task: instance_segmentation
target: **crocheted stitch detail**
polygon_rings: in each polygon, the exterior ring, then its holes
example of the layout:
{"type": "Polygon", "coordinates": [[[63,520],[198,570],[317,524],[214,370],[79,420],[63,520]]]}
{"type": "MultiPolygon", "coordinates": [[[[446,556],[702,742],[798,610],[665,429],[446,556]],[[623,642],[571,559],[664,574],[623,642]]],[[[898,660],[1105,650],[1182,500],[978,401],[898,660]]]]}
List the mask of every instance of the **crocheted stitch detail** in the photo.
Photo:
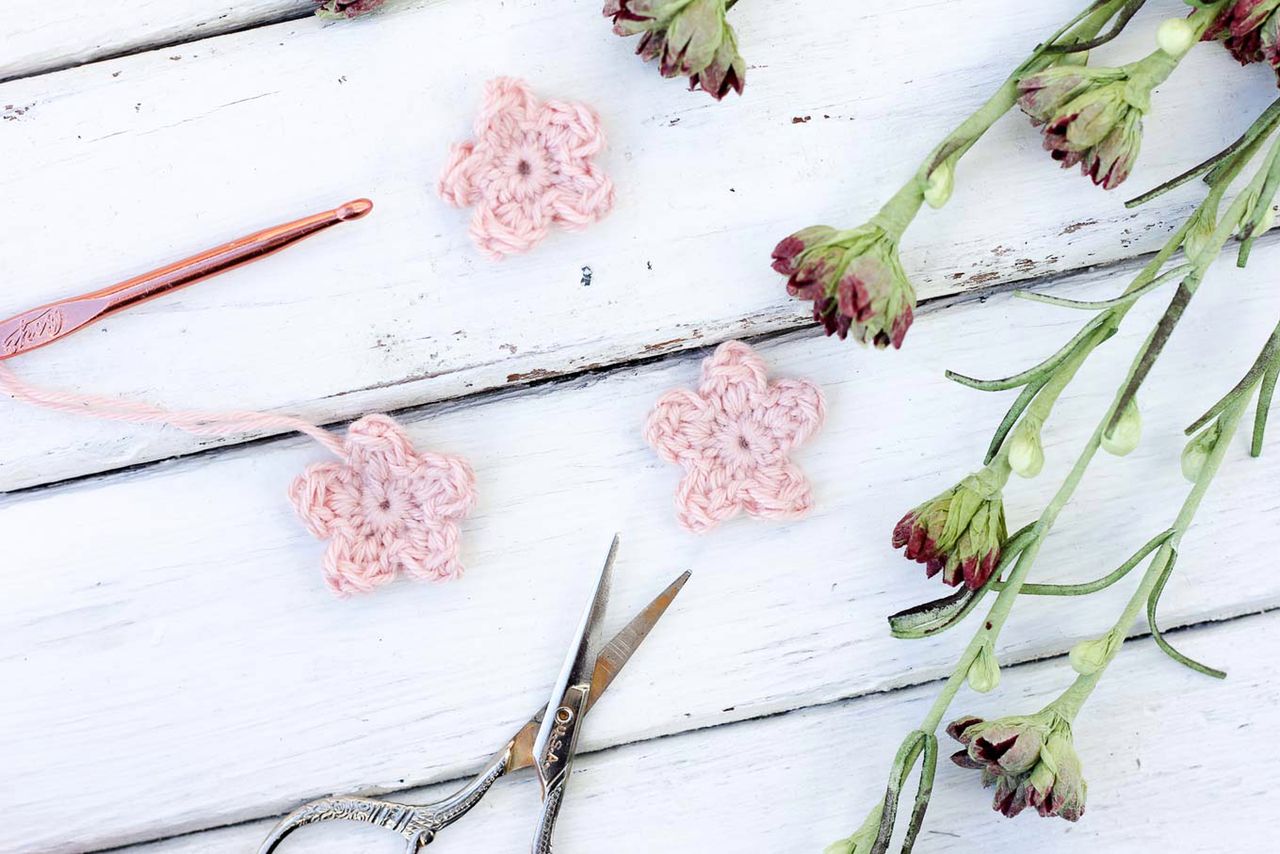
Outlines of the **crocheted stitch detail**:
{"type": "Polygon", "coordinates": [[[597,114],[584,103],[552,100],[539,104],[525,82],[502,76],[486,83],[483,106],[475,124],[475,140],[451,146],[449,158],[437,187],[440,196],[455,207],[475,207],[469,233],[482,252],[495,260],[531,249],[546,236],[552,223],[568,230],[582,230],[607,214],[614,204],[614,185],[591,159],[604,148],[605,138],[597,114]]]}
{"type": "Polygon", "coordinates": [[[458,558],[459,523],[475,504],[474,473],[462,458],[416,451],[403,429],[389,417],[377,413],[360,419],[351,426],[340,454],[342,461],[312,464],[291,485],[290,498],[312,535],[330,541],[323,563],[326,583],[338,595],[369,591],[392,580],[402,571],[421,579],[439,581],[457,578],[463,570],[458,558]]]}
{"type": "Polygon", "coordinates": [[[742,512],[752,516],[771,518],[798,518],[812,508],[811,487],[801,471],[789,460],[789,453],[820,428],[825,416],[825,401],[819,388],[809,381],[785,379],[769,383],[764,362],[747,344],[732,340],[719,346],[713,355],[703,361],[701,383],[697,391],[682,388],[669,391],[660,398],[645,425],[644,436],[665,461],[682,465],[686,473],[676,492],[677,519],[684,528],[701,533],[742,512]]]}

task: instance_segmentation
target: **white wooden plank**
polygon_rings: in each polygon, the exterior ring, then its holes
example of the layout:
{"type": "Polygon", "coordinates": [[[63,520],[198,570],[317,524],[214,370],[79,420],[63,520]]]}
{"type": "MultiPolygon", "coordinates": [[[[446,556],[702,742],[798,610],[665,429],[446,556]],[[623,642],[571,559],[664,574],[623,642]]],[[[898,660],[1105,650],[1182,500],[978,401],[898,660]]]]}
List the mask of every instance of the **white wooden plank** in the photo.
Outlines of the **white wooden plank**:
{"type": "MultiPolygon", "coordinates": [[[[661,390],[695,381],[697,360],[683,357],[528,393],[418,414],[411,429],[423,445],[468,456],[477,470],[481,501],[464,530],[465,581],[446,586],[403,584],[351,602],[333,600],[319,582],[320,546],[296,524],[282,494],[291,477],[321,452],[303,441],[280,441],[0,500],[0,535],[11,572],[0,607],[1,750],[12,787],[0,850],[67,851],[116,845],[268,815],[310,795],[336,790],[396,788],[454,777],[473,766],[539,701],[556,668],[581,591],[614,530],[625,531],[613,618],[617,621],[683,568],[695,577],[591,725],[588,749],[752,717],[935,678],[946,672],[968,630],[917,644],[888,639],[883,615],[943,591],[886,547],[890,529],[903,510],[960,477],[979,455],[1006,399],[965,390],[940,379],[943,364],[983,374],[1057,345],[1080,320],[1079,314],[1001,297],[926,314],[916,347],[894,359],[858,358],[822,339],[792,336],[761,348],[780,374],[811,377],[828,390],[829,424],[798,457],[814,482],[818,505],[812,518],[787,526],[738,521],[702,538],[678,530],[670,504],[678,474],[642,444],[639,425],[661,390]]],[[[1280,307],[1280,297],[1260,275],[1278,248],[1258,249],[1252,271],[1215,270],[1143,396],[1148,439],[1130,458],[1102,458],[1044,552],[1036,578],[1090,578],[1167,525],[1187,488],[1178,473],[1179,429],[1247,367],[1280,307]]],[[[1162,611],[1169,626],[1280,605],[1280,579],[1263,564],[1275,538],[1277,455],[1249,461],[1240,445],[1203,508],[1162,611]]],[[[1048,430],[1046,474],[1009,487],[1010,524],[1020,526],[1051,492],[1159,305],[1157,296],[1087,368],[1062,402],[1062,421],[1048,430]]],[[[1069,621],[1051,602],[1021,603],[1000,654],[1006,662],[1055,653],[1107,626],[1126,593],[1120,589],[1073,604],[1069,621]]],[[[1070,292],[1111,293],[1113,283],[1070,292]]]]}
{"type": "Polygon", "coordinates": [[[0,81],[27,76],[164,45],[208,37],[308,13],[316,5],[314,0],[138,0],[123,4],[103,3],[92,0],[60,0],[49,3],[38,3],[9,15],[0,34],[0,81]]]}
{"type": "MultiPolygon", "coordinates": [[[[1030,850],[1052,854],[1104,851],[1125,854],[1162,850],[1253,854],[1275,850],[1264,816],[1270,815],[1272,792],[1257,779],[1280,759],[1280,742],[1266,734],[1280,724],[1280,695],[1267,657],[1240,655],[1240,651],[1280,645],[1280,619],[1271,614],[1177,635],[1177,641],[1199,654],[1233,661],[1233,677],[1221,684],[1175,666],[1148,641],[1131,643],[1077,723],[1076,739],[1089,785],[1087,813],[1077,824],[1025,815],[1009,821],[990,810],[990,791],[981,789],[974,773],[942,761],[919,850],[931,854],[1030,850]]],[[[897,741],[920,720],[934,694],[932,685],[628,746],[580,758],[557,834],[557,850],[568,852],[739,851],[811,854],[850,832],[880,795],[897,741]]],[[[432,852],[522,851],[536,821],[537,782],[526,774],[500,783],[473,813],[438,836],[432,852]]],[[[1063,659],[1058,659],[1010,669],[997,695],[961,697],[956,710],[992,716],[1033,711],[1053,697],[1072,676],[1063,659]]],[[[399,852],[397,837],[361,826],[335,824],[301,830],[281,851],[295,854],[399,852]]],[[[253,851],[272,824],[267,820],[124,850],[128,854],[214,854],[253,851]]],[[[443,796],[451,787],[440,786],[407,795],[422,800],[443,796]]]]}
{"type": "MultiPolygon", "coordinates": [[[[97,330],[13,363],[31,381],[173,405],[276,409],[326,421],[431,401],[808,322],[766,263],[773,243],[790,230],[819,220],[851,224],[870,214],[945,130],[974,108],[1032,43],[1078,5],[989,0],[959,4],[920,0],[869,7],[829,0],[744,4],[734,13],[751,66],[747,95],[718,104],[657,77],[589,6],[557,0],[520,0],[496,10],[485,2],[411,5],[357,26],[323,28],[309,18],[6,84],[0,102],[15,105],[0,125],[4,229],[9,250],[0,261],[6,313],[105,283],[259,226],[366,193],[377,201],[375,215],[282,256],[97,326],[97,330]],[[448,209],[431,190],[450,142],[465,138],[485,79],[500,73],[522,74],[546,95],[584,99],[599,108],[614,145],[603,160],[620,189],[616,213],[585,235],[555,235],[533,254],[494,265],[478,256],[464,234],[469,212],[448,209]],[[590,288],[579,285],[585,265],[595,272],[590,288]]],[[[957,195],[942,215],[926,212],[909,233],[904,260],[926,297],[1112,261],[1152,248],[1197,190],[1190,188],[1138,211],[1048,163],[1024,118],[1010,115],[965,162],[957,195]]],[[[1241,70],[1219,49],[1197,50],[1160,93],[1131,187],[1142,188],[1217,149],[1273,96],[1273,82],[1256,69],[1241,70]]],[[[0,423],[0,489],[12,489],[188,452],[205,444],[173,431],[79,422],[7,405],[0,423]]],[[[1109,55],[1119,60],[1149,51],[1153,19],[1171,12],[1157,3],[1109,55]]],[[[845,347],[851,363],[868,357],[845,347]]]]}

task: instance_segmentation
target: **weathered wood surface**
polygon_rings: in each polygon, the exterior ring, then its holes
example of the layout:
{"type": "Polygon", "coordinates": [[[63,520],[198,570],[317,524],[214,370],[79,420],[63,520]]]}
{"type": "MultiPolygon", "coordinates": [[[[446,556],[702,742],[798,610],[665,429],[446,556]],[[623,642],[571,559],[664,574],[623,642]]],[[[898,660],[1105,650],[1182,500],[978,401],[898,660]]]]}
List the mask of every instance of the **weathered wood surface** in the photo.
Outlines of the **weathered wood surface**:
{"type": "MultiPolygon", "coordinates": [[[[316,794],[338,790],[395,788],[456,777],[479,762],[544,695],[587,580],[614,529],[625,531],[615,620],[685,567],[695,578],[585,734],[588,749],[795,709],[941,677],[968,633],[908,644],[888,638],[883,615],[943,591],[887,548],[888,533],[900,512],[961,476],[974,463],[1005,400],[960,388],[940,378],[943,363],[984,374],[1066,338],[1081,315],[1003,296],[927,314],[912,348],[893,358],[852,359],[845,349],[805,333],[761,347],[780,375],[807,375],[828,390],[827,427],[798,456],[814,482],[819,508],[809,520],[784,526],[740,520],[702,538],[678,530],[670,504],[678,474],[643,445],[638,426],[661,390],[696,381],[697,360],[688,357],[419,415],[408,422],[423,446],[463,454],[475,464],[482,503],[463,530],[468,577],[451,586],[402,585],[353,601],[334,601],[319,583],[320,550],[292,516],[282,490],[320,449],[300,440],[278,441],[9,498],[0,508],[0,538],[21,578],[0,605],[8,653],[0,672],[14,699],[0,708],[0,748],[20,781],[12,819],[0,827],[0,848],[59,851],[99,848],[260,817],[316,794]],[[66,806],[67,779],[60,771],[112,784],[79,789],[66,806]],[[23,749],[34,727],[52,735],[40,751],[23,749]],[[144,799],[147,810],[120,809],[144,799]]],[[[1253,275],[1222,264],[1143,398],[1148,439],[1130,458],[1102,458],[1041,559],[1040,579],[1092,578],[1167,525],[1187,487],[1178,472],[1179,430],[1247,365],[1280,303],[1253,275]],[[1190,393],[1179,377],[1194,369],[1204,390],[1190,393]]],[[[1277,607],[1280,583],[1263,565],[1274,535],[1276,454],[1250,461],[1239,445],[1188,541],[1162,612],[1171,626],[1277,607]]],[[[1152,300],[1082,373],[1046,436],[1049,464],[1042,478],[1009,486],[1010,524],[1021,525],[1042,504],[1108,399],[1110,387],[1160,305],[1152,300]]],[[[1028,600],[1020,606],[1001,653],[1006,662],[1058,653],[1107,626],[1125,594],[1120,589],[1082,602],[1028,600]]],[[[1106,281],[1066,293],[1104,294],[1116,286],[1106,281]]]]}
{"type": "MultiPolygon", "coordinates": [[[[974,773],[942,760],[927,824],[916,850],[939,854],[1033,851],[1049,854],[1136,853],[1164,850],[1218,854],[1263,854],[1275,849],[1267,824],[1273,792],[1258,777],[1280,758],[1280,743],[1269,734],[1280,721],[1280,697],[1269,661],[1240,651],[1280,645],[1280,622],[1272,615],[1177,634],[1173,639],[1199,655],[1234,662],[1228,683],[1213,682],[1174,665],[1148,641],[1132,642],[1104,688],[1082,714],[1074,733],[1089,784],[1088,813],[1078,824],[1026,815],[1010,821],[990,810],[991,791],[981,789],[974,773]]],[[[897,740],[923,716],[932,697],[932,687],[919,687],[612,749],[581,758],[558,833],[559,848],[568,851],[650,852],[733,851],[811,854],[850,832],[880,795],[897,740]]],[[[536,818],[537,782],[531,775],[502,782],[472,814],[441,835],[432,852],[523,851],[536,818]]],[[[1000,697],[966,695],[959,709],[987,716],[1034,711],[1057,694],[1072,674],[1061,658],[1007,669],[1000,697]]],[[[398,853],[398,838],[360,826],[334,824],[300,831],[287,851],[309,854],[398,853]]],[[[272,825],[264,820],[124,850],[129,854],[217,854],[253,851],[272,825]]],[[[448,793],[450,785],[405,794],[422,801],[448,793]]],[[[948,740],[944,755],[958,746],[948,740]]]]}
{"type": "MultiPolygon", "coordinates": [[[[398,791],[465,776],[546,695],[582,595],[614,529],[625,533],[611,626],[686,567],[695,577],[590,723],[561,838],[565,851],[814,850],[852,828],[876,795],[898,736],[918,720],[969,631],[915,644],[890,640],[883,615],[944,591],[887,548],[896,517],[974,466],[1008,400],[946,383],[942,368],[1001,375],[1053,350],[1084,318],[1003,295],[927,308],[902,353],[876,354],[795,330],[760,345],[778,375],[811,377],[829,394],[828,426],[796,456],[814,481],[817,512],[789,526],[739,520],[701,538],[676,528],[670,499],[679,475],[642,444],[639,425],[663,389],[696,383],[700,350],[726,338],[793,329],[806,320],[764,261],[778,236],[817,219],[849,224],[869,215],[941,133],[979,102],[1023,52],[1075,5],[917,0],[868,8],[832,0],[745,3],[734,14],[751,68],[747,97],[716,105],[643,67],[587,2],[403,2],[347,27],[300,18],[305,2],[141,3],[115,10],[74,0],[12,17],[0,40],[0,89],[0,186],[4,193],[1,314],[109,282],[260,226],[366,193],[379,205],[373,217],[11,363],[31,381],[183,406],[257,406],[331,421],[398,407],[420,445],[467,456],[476,467],[482,502],[463,530],[467,577],[447,587],[402,583],[368,597],[337,602],[319,582],[320,544],[295,521],[282,493],[293,476],[324,452],[300,438],[275,439],[128,471],[117,469],[207,447],[174,431],[95,424],[2,403],[0,492],[0,529],[8,581],[0,598],[0,787],[9,810],[0,827],[0,852],[74,852],[140,844],[137,854],[252,851],[274,814],[327,791],[398,791]],[[533,254],[491,265],[465,239],[466,213],[444,208],[431,191],[447,143],[465,137],[484,79],[515,71],[548,95],[582,98],[599,107],[614,142],[606,161],[622,191],[615,215],[584,235],[555,235],[533,254]],[[131,54],[48,75],[36,72],[113,54],[131,54]]],[[[1263,851],[1264,769],[1275,760],[1276,692],[1264,651],[1275,648],[1280,582],[1265,562],[1276,547],[1276,451],[1252,462],[1240,439],[1201,513],[1160,611],[1167,627],[1266,613],[1175,637],[1192,654],[1233,671],[1226,684],[1194,676],[1140,641],[1119,661],[1078,728],[1091,785],[1089,814],[1081,824],[995,818],[977,786],[944,769],[922,851],[1020,850],[1137,852],[1171,844],[1199,851],[1263,851]]],[[[1009,116],[965,162],[954,202],[909,230],[903,255],[926,298],[966,294],[1013,282],[1089,298],[1110,295],[1197,196],[1193,186],[1138,211],[1047,164],[1023,119],[1009,116]]],[[[1037,580],[1081,580],[1100,574],[1168,524],[1187,489],[1178,472],[1179,431],[1246,369],[1280,309],[1270,278],[1280,247],[1265,239],[1245,272],[1220,262],[1142,395],[1146,438],[1131,457],[1099,459],[1040,559],[1037,580]]],[[[1275,93],[1268,76],[1203,49],[1160,90],[1133,189],[1160,180],[1222,145],[1275,93]]],[[[1070,677],[1060,653],[1109,625],[1134,581],[1082,602],[1020,602],[1000,649],[1006,684],[993,697],[962,696],[955,711],[1025,711],[1070,677]]],[[[1009,486],[1010,523],[1022,524],[1047,500],[1166,296],[1153,294],[1080,375],[1046,434],[1046,473],[1009,486]]],[[[508,782],[432,850],[524,850],[536,799],[530,778],[508,782]]],[[[298,837],[297,851],[398,850],[397,841],[339,831],[298,837]]],[[[1184,7],[1158,0],[1109,56],[1126,59],[1148,50],[1154,21],[1184,7]]]]}
{"type": "MultiPolygon", "coordinates": [[[[533,0],[499,5],[489,2],[410,4],[345,28],[302,19],[0,85],[2,188],[10,210],[1,265],[4,314],[115,280],[261,226],[365,194],[378,204],[373,216],[270,260],[99,325],[91,332],[13,363],[31,381],[184,407],[261,407],[329,421],[478,392],[809,322],[766,263],[773,244],[792,229],[819,221],[853,224],[872,214],[942,134],[977,104],[1072,4],[910,2],[873,5],[795,0],[746,5],[735,15],[752,68],[747,96],[718,104],[657,77],[588,5],[533,0]],[[556,234],[534,253],[496,264],[479,257],[464,233],[469,213],[448,208],[432,191],[449,143],[467,137],[484,79],[503,73],[523,74],[544,94],[584,99],[599,108],[614,145],[603,161],[621,189],[616,213],[585,235],[556,234]]],[[[1048,162],[1025,119],[1010,115],[964,163],[956,196],[942,213],[924,212],[904,245],[904,261],[927,298],[1123,259],[1153,248],[1197,190],[1191,188],[1136,211],[1048,162]]],[[[1132,189],[1168,176],[1222,146],[1273,96],[1273,83],[1214,51],[1197,51],[1160,91],[1132,189]],[[1196,85],[1226,73],[1238,86],[1196,85]]],[[[0,427],[0,491],[190,452],[208,443],[174,431],[80,422],[7,405],[0,427]]],[[[1150,49],[1152,14],[1114,54],[1128,57],[1150,49]]]]}
{"type": "Polygon", "coordinates": [[[0,81],[47,72],[97,60],[213,36],[305,14],[315,7],[315,0],[130,0],[126,3],[105,3],[94,0],[58,0],[8,9],[0,33],[0,81]]]}

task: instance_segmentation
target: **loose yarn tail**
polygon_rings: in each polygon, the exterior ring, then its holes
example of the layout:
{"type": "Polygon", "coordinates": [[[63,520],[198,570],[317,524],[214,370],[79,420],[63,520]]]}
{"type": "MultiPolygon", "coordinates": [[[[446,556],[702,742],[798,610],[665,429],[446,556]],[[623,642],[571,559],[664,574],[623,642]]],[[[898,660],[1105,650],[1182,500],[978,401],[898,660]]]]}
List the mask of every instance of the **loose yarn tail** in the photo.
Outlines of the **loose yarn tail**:
{"type": "Polygon", "coordinates": [[[301,418],[254,411],[232,411],[172,410],[150,404],[105,396],[64,392],[34,386],[21,379],[6,365],[0,363],[0,390],[16,400],[49,410],[126,423],[168,425],[195,435],[220,436],[257,432],[299,432],[309,436],[337,455],[342,455],[343,441],[323,428],[301,418]]]}

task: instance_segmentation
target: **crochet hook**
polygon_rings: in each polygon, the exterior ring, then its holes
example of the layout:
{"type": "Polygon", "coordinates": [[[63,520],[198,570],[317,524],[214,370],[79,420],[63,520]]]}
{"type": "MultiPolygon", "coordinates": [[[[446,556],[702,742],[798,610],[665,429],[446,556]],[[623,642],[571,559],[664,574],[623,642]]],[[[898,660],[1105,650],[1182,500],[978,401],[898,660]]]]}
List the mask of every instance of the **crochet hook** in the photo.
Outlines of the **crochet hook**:
{"type": "Polygon", "coordinates": [[[0,361],[41,347],[67,336],[106,316],[267,256],[334,225],[363,217],[373,209],[372,201],[363,198],[351,201],[336,208],[259,231],[98,291],[50,303],[21,313],[0,323],[0,361]]]}

